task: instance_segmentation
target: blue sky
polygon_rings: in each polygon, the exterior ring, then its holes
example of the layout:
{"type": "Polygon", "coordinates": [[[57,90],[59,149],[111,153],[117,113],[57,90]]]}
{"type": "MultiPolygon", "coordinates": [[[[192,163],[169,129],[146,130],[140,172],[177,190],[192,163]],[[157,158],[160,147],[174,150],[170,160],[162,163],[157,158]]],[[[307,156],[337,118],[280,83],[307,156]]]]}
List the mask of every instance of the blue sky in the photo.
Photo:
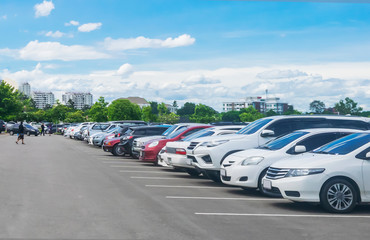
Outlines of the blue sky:
{"type": "Polygon", "coordinates": [[[296,109],[307,112],[310,101],[322,100],[328,107],[346,97],[351,97],[366,109],[370,108],[370,4],[360,0],[355,3],[323,2],[235,1],[189,0],[138,0],[134,1],[114,0],[55,0],[51,1],[35,0],[1,0],[0,5],[0,78],[11,79],[19,83],[30,82],[32,90],[53,91],[58,98],[65,91],[88,91],[93,93],[95,98],[103,96],[110,101],[120,97],[140,96],[152,101],[171,103],[176,100],[181,104],[187,101],[207,104],[220,111],[223,101],[235,101],[248,96],[264,96],[264,90],[268,89],[271,97],[280,97],[282,102],[293,104],[296,109]]]}

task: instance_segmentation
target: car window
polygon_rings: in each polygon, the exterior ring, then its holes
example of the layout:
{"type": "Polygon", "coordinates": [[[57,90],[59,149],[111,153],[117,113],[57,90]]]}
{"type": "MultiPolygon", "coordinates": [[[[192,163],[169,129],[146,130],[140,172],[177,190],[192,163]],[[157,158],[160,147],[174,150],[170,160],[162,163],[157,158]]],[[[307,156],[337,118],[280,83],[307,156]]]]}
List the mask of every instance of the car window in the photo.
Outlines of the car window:
{"type": "Polygon", "coordinates": [[[332,154],[336,155],[337,154],[342,155],[347,154],[360,147],[370,142],[370,134],[362,133],[355,133],[339,139],[332,142],[328,144],[313,151],[313,153],[324,154],[332,154]]]}
{"type": "Polygon", "coordinates": [[[190,136],[190,135],[203,129],[204,128],[197,128],[193,129],[185,133],[184,133],[183,137],[185,137],[190,136]]]}
{"type": "Polygon", "coordinates": [[[209,136],[212,136],[215,132],[211,130],[207,129],[202,129],[204,130],[201,130],[190,135],[183,139],[183,141],[190,141],[197,138],[209,136]]]}
{"type": "Polygon", "coordinates": [[[351,133],[349,133],[341,134],[332,132],[334,133],[324,133],[315,135],[301,141],[296,144],[297,145],[302,145],[306,147],[306,151],[310,151],[315,149],[337,139],[347,135],[351,133]]]}
{"type": "Polygon", "coordinates": [[[146,129],[137,129],[133,131],[132,135],[145,135],[146,133],[146,129]]]}
{"type": "Polygon", "coordinates": [[[365,121],[348,120],[344,120],[330,119],[329,122],[334,128],[345,128],[362,130],[366,130],[370,129],[370,123],[364,122],[365,121]]]}
{"type": "Polygon", "coordinates": [[[187,127],[180,127],[178,130],[172,133],[167,136],[166,135],[166,139],[171,139],[176,137],[188,129],[187,127]]]}
{"type": "Polygon", "coordinates": [[[274,119],[267,119],[263,118],[255,121],[251,123],[237,132],[236,134],[243,134],[247,135],[252,134],[256,132],[264,126],[273,120],[274,119]]]}
{"type": "Polygon", "coordinates": [[[270,141],[263,145],[258,148],[264,149],[275,150],[281,149],[290,143],[303,136],[309,133],[307,132],[302,131],[298,131],[288,134],[284,135],[280,137],[270,141]]]}
{"type": "Polygon", "coordinates": [[[295,130],[293,126],[293,122],[294,123],[291,119],[285,119],[283,120],[278,120],[268,126],[266,129],[274,131],[274,135],[272,136],[280,136],[287,133],[291,132],[295,130]]]}
{"type": "Polygon", "coordinates": [[[168,129],[164,127],[156,127],[154,128],[149,128],[147,129],[147,133],[145,134],[150,135],[162,135],[163,132],[166,132],[164,131],[168,129]]]}

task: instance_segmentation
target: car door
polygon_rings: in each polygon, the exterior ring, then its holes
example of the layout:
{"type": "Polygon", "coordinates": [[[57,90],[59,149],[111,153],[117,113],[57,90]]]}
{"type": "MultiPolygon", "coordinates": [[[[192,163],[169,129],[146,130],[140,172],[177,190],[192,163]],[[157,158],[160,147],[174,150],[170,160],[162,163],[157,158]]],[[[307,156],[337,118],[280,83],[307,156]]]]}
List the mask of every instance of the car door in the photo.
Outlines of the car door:
{"type": "Polygon", "coordinates": [[[370,157],[366,158],[366,154],[370,152],[370,146],[355,157],[362,160],[362,171],[363,185],[365,193],[366,198],[370,201],[370,157]]]}

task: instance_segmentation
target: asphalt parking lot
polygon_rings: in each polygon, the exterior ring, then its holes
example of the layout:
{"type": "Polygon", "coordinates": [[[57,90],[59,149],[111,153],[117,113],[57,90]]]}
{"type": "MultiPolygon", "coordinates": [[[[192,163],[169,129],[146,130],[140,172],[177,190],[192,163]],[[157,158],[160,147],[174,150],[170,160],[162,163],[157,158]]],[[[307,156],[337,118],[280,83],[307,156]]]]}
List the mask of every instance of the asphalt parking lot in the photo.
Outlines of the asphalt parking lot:
{"type": "MultiPolygon", "coordinates": [[[[0,238],[95,239],[368,239],[370,235],[368,228],[370,221],[370,206],[358,206],[352,214],[340,215],[327,213],[318,206],[294,203],[286,200],[263,197],[256,191],[248,191],[213,182],[202,177],[192,177],[187,174],[125,157],[117,157],[82,142],[67,139],[60,136],[42,137],[27,137],[25,146],[20,146],[13,143],[9,136],[2,134],[0,137],[1,155],[0,166],[6,172],[7,180],[0,183],[0,189],[4,194],[0,198],[2,212],[0,222],[4,231],[0,231],[0,238]],[[43,181],[44,176],[56,186],[60,187],[70,197],[61,199],[61,206],[59,210],[72,213],[85,209],[76,221],[65,216],[62,218],[53,211],[42,212],[49,217],[40,217],[38,212],[30,216],[24,213],[30,211],[21,206],[24,202],[10,203],[11,195],[15,193],[12,187],[12,174],[19,176],[19,170],[23,173],[30,171],[37,175],[38,181],[43,181]],[[51,229],[60,226],[69,226],[71,221],[80,226],[68,230],[71,232],[57,235],[51,229]],[[36,226],[40,231],[36,233],[26,227],[28,221],[32,221],[31,216],[35,216],[40,223],[36,226]],[[19,147],[24,147],[21,151],[22,155],[29,154],[28,162],[24,164],[15,163],[19,157],[19,147]],[[17,217],[15,222],[6,217],[10,210],[3,209],[10,206],[12,211],[24,217],[17,217]],[[31,153],[42,145],[45,157],[31,153]],[[40,167],[35,167],[32,161],[38,163],[40,167]],[[95,224],[91,224],[94,218],[98,219],[95,224]],[[71,199],[78,199],[75,204],[71,199]],[[53,222],[46,223],[46,219],[53,222]]],[[[45,193],[39,201],[52,202],[58,195],[45,193]]],[[[16,194],[28,196],[30,189],[17,189],[16,194]]],[[[32,175],[27,181],[34,181],[36,177],[32,175]]],[[[45,191],[36,187],[35,191],[45,191]]],[[[51,204],[50,209],[57,206],[51,204]]],[[[0,180],[6,180],[4,175],[0,180]]]]}

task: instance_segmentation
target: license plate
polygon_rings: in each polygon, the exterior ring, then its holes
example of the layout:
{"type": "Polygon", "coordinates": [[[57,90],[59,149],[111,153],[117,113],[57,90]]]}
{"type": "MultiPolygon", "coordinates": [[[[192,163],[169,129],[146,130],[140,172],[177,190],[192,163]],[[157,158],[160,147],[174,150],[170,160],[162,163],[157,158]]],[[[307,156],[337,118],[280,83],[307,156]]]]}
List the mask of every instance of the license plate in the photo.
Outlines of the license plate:
{"type": "Polygon", "coordinates": [[[221,176],[227,176],[227,174],[226,169],[220,169],[220,172],[221,176]]]}
{"type": "Polygon", "coordinates": [[[272,184],[270,180],[264,179],[263,180],[263,188],[270,190],[272,189],[272,184]]]}
{"type": "Polygon", "coordinates": [[[192,159],[188,158],[186,160],[187,165],[192,165],[192,159]]]}

